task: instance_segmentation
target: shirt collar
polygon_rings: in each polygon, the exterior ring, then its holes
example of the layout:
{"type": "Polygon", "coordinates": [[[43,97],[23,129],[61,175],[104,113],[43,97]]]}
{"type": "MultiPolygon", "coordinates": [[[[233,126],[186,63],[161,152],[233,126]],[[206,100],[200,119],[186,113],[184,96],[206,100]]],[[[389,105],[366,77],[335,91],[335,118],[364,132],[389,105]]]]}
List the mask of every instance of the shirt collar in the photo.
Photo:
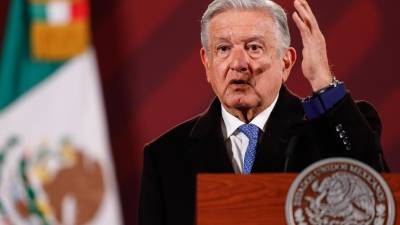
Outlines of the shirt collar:
{"type": "MultiPolygon", "coordinates": [[[[223,121],[223,128],[225,128],[224,132],[223,132],[226,139],[230,137],[241,125],[245,124],[245,123],[234,116],[227,111],[221,103],[221,110],[223,121]]],[[[259,128],[264,132],[264,127],[276,103],[278,98],[279,94],[278,94],[270,106],[268,107],[256,116],[250,123],[255,125],[259,128]]]]}

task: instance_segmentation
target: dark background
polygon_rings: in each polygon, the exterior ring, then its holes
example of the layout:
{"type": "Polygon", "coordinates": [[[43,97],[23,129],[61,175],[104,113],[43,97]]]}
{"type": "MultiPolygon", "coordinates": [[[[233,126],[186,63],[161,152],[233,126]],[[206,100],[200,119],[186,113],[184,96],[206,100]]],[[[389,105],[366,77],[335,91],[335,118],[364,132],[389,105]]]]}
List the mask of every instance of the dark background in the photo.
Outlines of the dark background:
{"type": "MultiPolygon", "coordinates": [[[[96,48],[100,68],[110,136],[121,199],[126,224],[136,224],[136,218],[143,145],[155,138],[173,126],[205,110],[213,96],[212,92],[207,83],[199,57],[200,42],[199,33],[200,18],[210,1],[188,0],[139,1],[131,0],[93,0],[91,12],[94,44],[96,48]]],[[[354,97],[372,102],[379,112],[383,122],[383,132],[382,141],[386,158],[393,171],[400,172],[400,143],[399,136],[400,92],[397,68],[400,50],[400,23],[399,14],[400,4],[398,0],[309,0],[327,40],[329,56],[333,71],[337,78],[344,81],[354,97]]],[[[289,88],[301,96],[307,96],[311,90],[301,73],[300,64],[300,56],[289,80],[289,88]]],[[[10,0],[0,0],[0,39],[3,38],[5,17],[10,0]]],[[[293,45],[301,56],[301,38],[291,19],[290,23],[293,45]]],[[[292,0],[280,0],[276,1],[285,7],[289,13],[293,12],[292,0]]]]}

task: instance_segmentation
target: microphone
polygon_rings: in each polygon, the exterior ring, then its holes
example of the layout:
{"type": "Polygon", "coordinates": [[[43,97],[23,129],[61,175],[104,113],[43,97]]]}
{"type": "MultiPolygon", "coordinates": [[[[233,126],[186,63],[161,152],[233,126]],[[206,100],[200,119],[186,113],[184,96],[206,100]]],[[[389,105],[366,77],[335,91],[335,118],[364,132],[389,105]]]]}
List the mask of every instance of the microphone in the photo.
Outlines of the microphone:
{"type": "Polygon", "coordinates": [[[390,171],[389,167],[388,166],[384,160],[383,156],[383,152],[380,141],[380,135],[379,137],[378,133],[374,132],[374,143],[375,147],[378,157],[378,162],[381,172],[384,172],[389,173],[390,171]]]}
{"type": "Polygon", "coordinates": [[[284,172],[288,172],[289,166],[289,162],[293,154],[294,150],[295,147],[298,141],[299,137],[300,136],[296,135],[290,138],[288,145],[285,152],[286,157],[284,167],[284,172]]]}

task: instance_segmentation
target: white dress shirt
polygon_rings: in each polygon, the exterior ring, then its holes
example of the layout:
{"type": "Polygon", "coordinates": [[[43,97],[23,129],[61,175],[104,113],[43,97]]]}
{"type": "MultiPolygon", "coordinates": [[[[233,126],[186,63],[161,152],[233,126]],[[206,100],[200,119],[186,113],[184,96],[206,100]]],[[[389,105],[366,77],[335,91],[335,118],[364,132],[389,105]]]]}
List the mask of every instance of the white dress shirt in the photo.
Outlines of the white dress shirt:
{"type": "MultiPolygon", "coordinates": [[[[224,138],[224,142],[231,160],[235,173],[242,173],[243,169],[243,164],[246,150],[249,144],[249,140],[246,135],[239,131],[239,127],[245,123],[234,116],[227,111],[221,103],[222,118],[221,123],[222,131],[224,138]]],[[[261,136],[265,132],[264,128],[267,121],[278,99],[278,94],[272,104],[263,111],[256,116],[250,123],[256,125],[261,130],[260,134],[261,136]]]]}

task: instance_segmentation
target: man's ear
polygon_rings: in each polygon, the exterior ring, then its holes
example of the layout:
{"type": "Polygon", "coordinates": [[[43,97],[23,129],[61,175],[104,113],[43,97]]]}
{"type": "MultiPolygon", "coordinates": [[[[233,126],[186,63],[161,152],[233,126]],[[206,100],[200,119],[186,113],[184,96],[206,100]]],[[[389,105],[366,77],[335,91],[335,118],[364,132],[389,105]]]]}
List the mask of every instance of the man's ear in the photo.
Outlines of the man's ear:
{"type": "Polygon", "coordinates": [[[207,77],[207,81],[210,82],[209,80],[208,73],[209,67],[209,63],[208,59],[207,52],[203,46],[200,50],[200,54],[201,60],[206,72],[207,77]]]}
{"type": "Polygon", "coordinates": [[[290,72],[292,68],[296,61],[297,57],[296,51],[293,47],[289,47],[288,50],[287,48],[283,54],[283,72],[283,81],[286,82],[290,74],[290,72]]]}
{"type": "Polygon", "coordinates": [[[200,55],[202,63],[206,70],[208,69],[208,64],[207,53],[205,49],[204,48],[203,46],[200,50],[200,55]]]}

